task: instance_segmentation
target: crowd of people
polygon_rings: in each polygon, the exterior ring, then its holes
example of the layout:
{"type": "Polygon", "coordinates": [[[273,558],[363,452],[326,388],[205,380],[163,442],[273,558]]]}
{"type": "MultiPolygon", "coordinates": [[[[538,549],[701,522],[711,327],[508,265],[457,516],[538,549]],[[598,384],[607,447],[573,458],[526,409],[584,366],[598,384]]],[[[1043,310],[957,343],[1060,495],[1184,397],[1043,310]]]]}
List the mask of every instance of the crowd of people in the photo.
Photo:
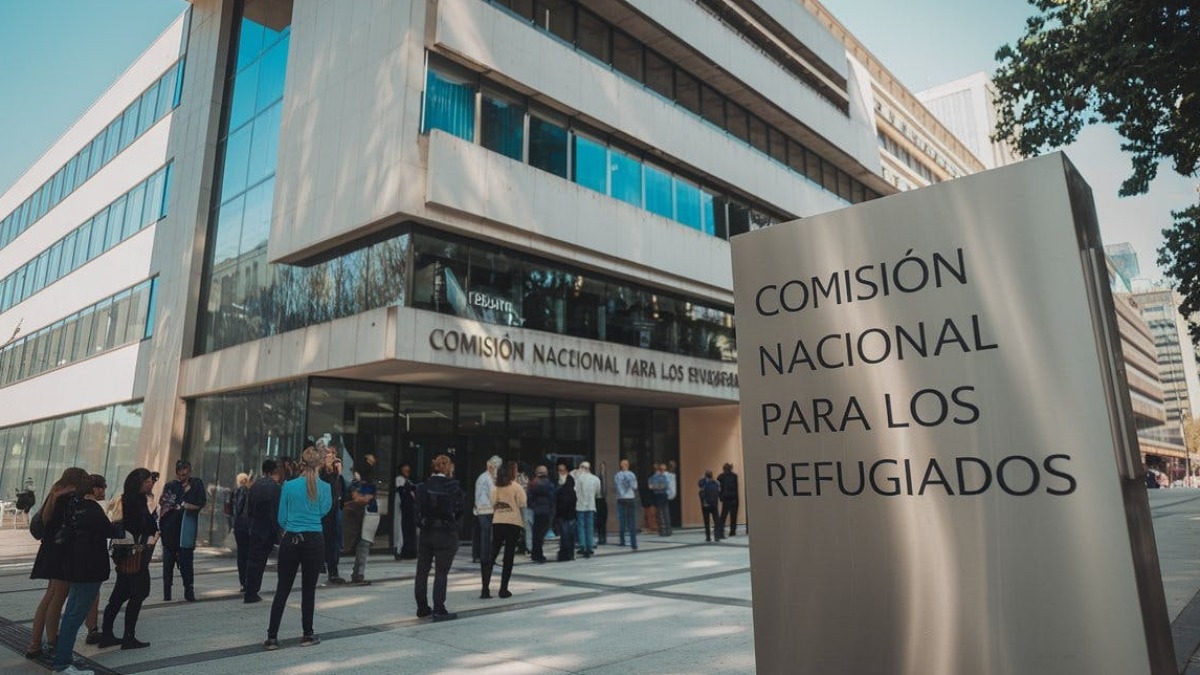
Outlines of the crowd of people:
{"type": "MultiPolygon", "coordinates": [[[[182,459],[175,464],[175,479],[164,485],[157,500],[152,496],[160,475],[141,467],[127,474],[121,494],[109,501],[105,479],[76,467],[65,470],[30,521],[30,533],[41,542],[30,578],[48,581],[34,618],[27,658],[51,657],[55,672],[90,673],[71,664],[80,626],[87,626],[86,642],[104,648],[141,649],[149,646],[136,633],[141,606],[150,595],[152,554],[161,545],[163,600],[171,601],[177,569],[186,602],[195,602],[194,557],[201,513],[209,499],[203,481],[191,475],[191,464],[182,459]],[[99,611],[100,587],[116,572],[116,580],[102,615],[99,611]],[[117,633],[116,619],[124,608],[122,632],[117,633]]],[[[313,624],[316,587],[323,572],[331,585],[365,585],[367,560],[381,519],[371,456],[347,481],[337,445],[320,438],[297,458],[266,458],[256,481],[240,473],[227,510],[236,542],[238,579],[244,604],[258,603],[269,556],[277,549],[277,580],[263,649],[279,649],[278,635],[288,598],[300,574],[302,647],[320,643],[313,624]],[[339,574],[342,551],[355,556],[349,582],[339,574]]],[[[490,600],[494,567],[500,562],[499,599],[512,597],[509,585],[517,554],[527,555],[535,563],[547,563],[546,541],[558,540],[554,559],[561,562],[593,557],[597,546],[606,544],[607,499],[604,478],[593,473],[589,462],[557,461],[553,476],[548,465],[537,465],[530,474],[494,455],[476,481],[471,508],[475,521],[471,560],[480,565],[480,598],[490,600]]],[[[397,560],[416,559],[414,594],[417,617],[444,620],[456,617],[445,608],[447,577],[457,551],[468,501],[449,455],[434,458],[429,478],[417,485],[407,464],[401,466],[395,479],[393,537],[397,560]],[[430,571],[435,575],[431,605],[427,588],[430,571]]],[[[659,463],[643,487],[625,459],[611,481],[617,498],[619,546],[637,550],[636,506],[640,500],[661,536],[672,535],[672,502],[677,496],[677,478],[672,467],[659,463]]],[[[726,519],[735,535],[738,503],[737,477],[729,464],[716,480],[709,471],[699,482],[707,538],[711,540],[710,521],[716,525],[716,540],[723,539],[726,519]]]]}

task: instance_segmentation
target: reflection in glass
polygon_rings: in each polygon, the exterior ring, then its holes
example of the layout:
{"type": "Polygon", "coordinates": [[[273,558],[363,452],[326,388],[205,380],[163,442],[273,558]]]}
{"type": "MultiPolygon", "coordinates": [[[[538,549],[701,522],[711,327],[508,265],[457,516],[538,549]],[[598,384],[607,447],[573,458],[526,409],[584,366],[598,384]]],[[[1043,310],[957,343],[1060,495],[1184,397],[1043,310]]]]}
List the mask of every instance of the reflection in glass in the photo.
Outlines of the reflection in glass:
{"type": "Polygon", "coordinates": [[[524,108],[508,101],[488,95],[482,97],[481,122],[481,145],[488,149],[519,161],[523,159],[524,108]]]}
{"type": "Polygon", "coordinates": [[[640,161],[616,150],[610,150],[609,155],[611,196],[615,198],[638,207],[642,207],[642,165],[640,161]]]}
{"type": "Polygon", "coordinates": [[[529,164],[533,166],[563,178],[567,178],[568,157],[568,133],[565,128],[554,123],[536,116],[530,116],[529,121],[530,136],[529,149],[529,164]]]}
{"type": "Polygon", "coordinates": [[[603,194],[607,194],[607,179],[608,175],[607,156],[607,148],[602,144],[577,133],[574,137],[574,178],[576,183],[603,194]]]}

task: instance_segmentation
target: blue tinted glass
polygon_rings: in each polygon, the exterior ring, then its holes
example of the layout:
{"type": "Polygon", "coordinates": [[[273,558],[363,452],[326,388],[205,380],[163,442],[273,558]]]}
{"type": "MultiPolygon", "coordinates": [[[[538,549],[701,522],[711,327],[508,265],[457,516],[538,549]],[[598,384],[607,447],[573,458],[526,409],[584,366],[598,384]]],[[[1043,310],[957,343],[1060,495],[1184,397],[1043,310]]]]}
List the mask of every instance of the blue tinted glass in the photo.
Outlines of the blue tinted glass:
{"type": "Polygon", "coordinates": [[[64,181],[64,195],[68,195],[74,190],[76,183],[76,177],[78,165],[78,154],[67,163],[64,181]]]}
{"type": "Polygon", "coordinates": [[[701,229],[700,191],[698,187],[676,178],[675,183],[676,213],[676,221],[696,229],[701,229]]]}
{"type": "Polygon", "coordinates": [[[139,108],[138,133],[142,133],[150,128],[156,119],[156,111],[159,83],[156,81],[142,96],[139,108]]]}
{"type": "Polygon", "coordinates": [[[277,101],[283,96],[288,52],[288,40],[284,39],[268,50],[263,56],[259,66],[258,82],[256,97],[256,111],[261,111],[277,101]]]}
{"type": "Polygon", "coordinates": [[[150,281],[149,297],[146,322],[143,337],[144,339],[152,337],[156,310],[157,290],[157,276],[150,281]]]}
{"type": "Polygon", "coordinates": [[[669,174],[651,165],[646,165],[644,169],[645,181],[645,205],[648,210],[658,215],[668,218],[674,218],[672,179],[669,174]]]}
{"type": "Polygon", "coordinates": [[[172,107],[178,106],[180,102],[183,88],[183,76],[185,65],[185,59],[181,58],[175,69],[174,87],[172,107]]]}
{"type": "Polygon", "coordinates": [[[106,131],[101,131],[95,138],[91,146],[91,153],[88,170],[89,176],[94,175],[103,164],[104,151],[106,135],[106,131]]]}
{"type": "Polygon", "coordinates": [[[567,147],[568,135],[566,129],[548,121],[531,115],[529,125],[530,134],[529,145],[529,164],[535,167],[564,178],[568,178],[567,147]]]}
{"type": "Polygon", "coordinates": [[[108,213],[108,225],[106,233],[105,246],[105,250],[109,250],[118,244],[122,240],[124,219],[126,210],[126,196],[124,194],[110,205],[108,213]]]}
{"type": "Polygon", "coordinates": [[[225,201],[244,190],[247,184],[247,178],[250,150],[250,142],[252,135],[252,125],[247,125],[231,134],[226,143],[225,160],[221,189],[221,201],[225,201]]]}
{"type": "Polygon", "coordinates": [[[253,130],[248,164],[247,185],[253,185],[275,172],[277,146],[279,133],[279,119],[282,103],[279,103],[270,110],[265,112],[256,118],[252,126],[253,130]]]}
{"type": "Polygon", "coordinates": [[[41,290],[46,284],[48,269],[48,254],[44,251],[35,261],[33,266],[34,274],[34,292],[41,290]]]}
{"type": "Polygon", "coordinates": [[[264,182],[248,191],[245,198],[245,204],[239,253],[245,254],[259,247],[265,247],[269,235],[274,184],[274,179],[264,182]]]}
{"type": "Polygon", "coordinates": [[[119,150],[120,144],[121,122],[121,118],[119,117],[107,127],[105,134],[105,147],[102,165],[107,164],[116,155],[119,150]]]}
{"type": "Polygon", "coordinates": [[[106,209],[98,213],[92,220],[92,232],[90,244],[88,260],[94,259],[101,254],[105,250],[105,246],[108,217],[108,210],[106,209]]]}
{"type": "Polygon", "coordinates": [[[236,129],[249,120],[255,114],[255,94],[258,83],[258,76],[259,62],[255,62],[235,77],[233,84],[233,91],[230,102],[229,130],[236,129]]]}
{"type": "Polygon", "coordinates": [[[609,157],[609,163],[611,176],[610,181],[611,196],[620,200],[641,207],[643,202],[642,195],[642,167],[641,162],[616,150],[610,150],[609,157]]]}
{"type": "Polygon", "coordinates": [[[486,148],[517,160],[522,160],[523,146],[524,108],[510,102],[485,96],[482,101],[481,122],[481,144],[486,148]]]}
{"type": "Polygon", "coordinates": [[[122,239],[130,237],[141,229],[146,187],[145,183],[141,183],[129,193],[122,232],[122,239]]]}
{"type": "Polygon", "coordinates": [[[63,250],[62,241],[59,241],[50,248],[47,260],[47,277],[48,283],[52,283],[60,277],[61,258],[63,250]]]}
{"type": "Polygon", "coordinates": [[[172,66],[160,79],[155,114],[155,119],[161,119],[172,107],[174,93],[175,89],[176,67],[172,66]]]}
{"type": "Polygon", "coordinates": [[[243,18],[241,24],[237,54],[236,71],[240,71],[247,65],[258,57],[261,52],[263,41],[264,27],[256,22],[243,18]]]}
{"type": "Polygon", "coordinates": [[[162,218],[167,215],[169,207],[169,200],[173,171],[173,164],[168,164],[163,171],[163,182],[161,203],[161,207],[158,213],[158,218],[162,218]]]}
{"type": "Polygon", "coordinates": [[[701,190],[701,207],[702,229],[705,234],[714,235],[716,227],[715,218],[714,197],[711,193],[701,190]]]}
{"type": "Polygon", "coordinates": [[[469,141],[474,141],[475,92],[472,84],[454,81],[430,68],[428,74],[425,97],[424,124],[425,130],[440,129],[469,141]]]}
{"type": "Polygon", "coordinates": [[[155,173],[149,180],[147,188],[145,206],[142,219],[143,227],[152,223],[158,220],[161,216],[163,204],[163,191],[166,169],[164,168],[155,173]]]}
{"type": "Polygon", "coordinates": [[[244,202],[244,197],[238,197],[221,207],[218,212],[218,221],[216,229],[216,239],[213,245],[214,254],[213,259],[213,270],[214,276],[224,263],[237,257],[241,234],[244,202]]]}
{"type": "Polygon", "coordinates": [[[607,193],[607,147],[580,135],[574,135],[574,158],[575,162],[574,181],[581,185],[602,193],[607,193]]]}
{"type": "Polygon", "coordinates": [[[87,262],[89,258],[89,247],[93,221],[89,220],[75,230],[77,234],[73,268],[77,269],[87,262]]]}
{"type": "Polygon", "coordinates": [[[137,136],[139,132],[137,125],[138,115],[139,101],[135,100],[126,110],[123,116],[122,121],[121,143],[120,150],[128,147],[137,136]]]}
{"type": "Polygon", "coordinates": [[[62,241],[62,253],[60,261],[60,266],[58,274],[60,278],[71,272],[74,269],[75,243],[78,237],[77,231],[71,231],[62,241]]]}

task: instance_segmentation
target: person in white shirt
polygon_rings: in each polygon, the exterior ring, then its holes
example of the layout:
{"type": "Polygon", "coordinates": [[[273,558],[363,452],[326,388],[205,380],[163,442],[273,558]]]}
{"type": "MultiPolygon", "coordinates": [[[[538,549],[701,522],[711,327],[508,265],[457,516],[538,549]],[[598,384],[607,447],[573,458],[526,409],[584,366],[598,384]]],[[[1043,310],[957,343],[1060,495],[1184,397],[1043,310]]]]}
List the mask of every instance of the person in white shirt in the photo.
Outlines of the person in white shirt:
{"type": "Polygon", "coordinates": [[[585,461],[580,464],[575,477],[575,488],[577,496],[576,514],[576,522],[579,551],[585,558],[589,558],[594,554],[595,544],[595,531],[596,497],[601,489],[600,480],[590,472],[590,463],[585,461]]]}
{"type": "Polygon", "coordinates": [[[678,499],[676,465],[674,461],[667,462],[667,469],[666,474],[668,482],[667,498],[668,500],[668,514],[672,527],[679,527],[681,523],[680,503],[678,499]]]}
{"type": "Polygon", "coordinates": [[[617,495],[617,509],[619,525],[620,540],[619,545],[624,547],[626,532],[630,534],[630,542],[633,550],[637,551],[637,527],[635,515],[638,484],[636,476],[629,470],[630,464],[628,460],[622,459],[619,464],[620,470],[614,477],[614,484],[617,495]]]}
{"type": "Polygon", "coordinates": [[[480,474],[476,481],[474,491],[474,507],[473,511],[476,517],[476,525],[472,540],[472,562],[478,562],[485,566],[491,564],[493,508],[491,502],[491,494],[494,487],[496,473],[504,461],[498,456],[492,456],[487,462],[486,471],[480,474]]]}

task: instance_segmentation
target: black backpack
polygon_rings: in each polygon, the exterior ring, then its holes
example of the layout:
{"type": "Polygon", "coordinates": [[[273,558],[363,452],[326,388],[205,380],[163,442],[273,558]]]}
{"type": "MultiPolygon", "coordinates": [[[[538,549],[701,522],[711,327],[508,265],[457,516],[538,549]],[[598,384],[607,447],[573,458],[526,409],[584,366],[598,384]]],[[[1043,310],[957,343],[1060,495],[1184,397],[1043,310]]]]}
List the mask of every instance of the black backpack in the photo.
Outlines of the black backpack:
{"type": "Polygon", "coordinates": [[[421,518],[422,527],[456,527],[463,511],[462,498],[462,493],[457,480],[451,479],[435,480],[431,479],[421,486],[422,497],[420,503],[422,509],[421,518]]]}

